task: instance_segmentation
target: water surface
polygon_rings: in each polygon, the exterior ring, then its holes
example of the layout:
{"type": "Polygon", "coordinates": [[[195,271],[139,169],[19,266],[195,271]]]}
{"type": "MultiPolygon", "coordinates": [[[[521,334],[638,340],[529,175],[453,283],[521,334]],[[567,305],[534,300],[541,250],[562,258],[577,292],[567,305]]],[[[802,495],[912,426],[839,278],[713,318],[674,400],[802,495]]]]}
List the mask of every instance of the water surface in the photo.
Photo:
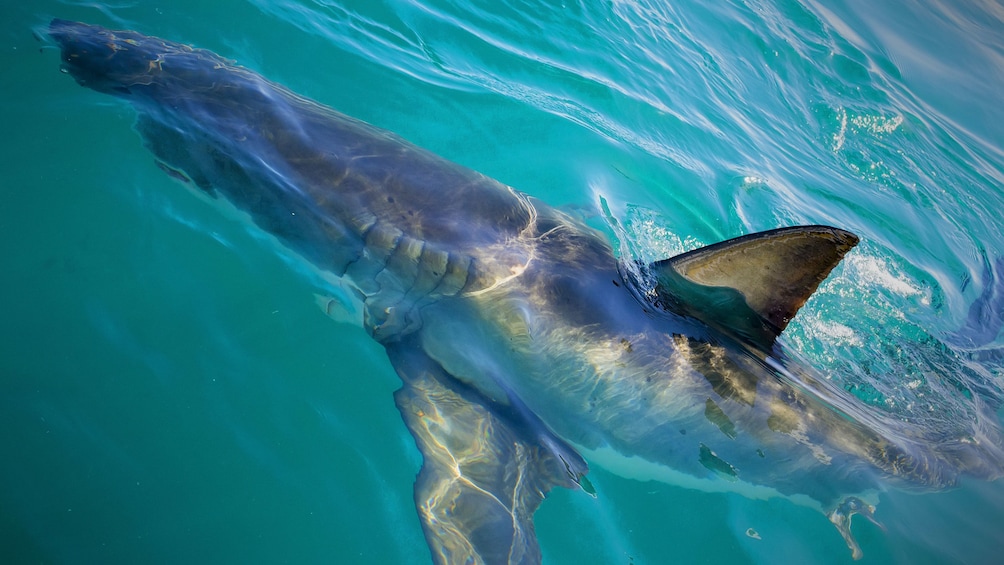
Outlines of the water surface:
{"type": "MultiPolygon", "coordinates": [[[[425,563],[428,557],[410,491],[421,460],[390,396],[399,384],[381,349],[359,329],[334,324],[313,303],[321,283],[238,217],[226,215],[158,170],[131,128],[135,113],[125,104],[79,87],[58,71],[58,54],[32,36],[53,16],[133,29],[214,50],[300,92],[552,203],[580,211],[619,240],[623,252],[649,261],[744,233],[799,223],[830,223],[856,232],[863,240],[786,331],[785,344],[876,409],[945,433],[997,419],[1004,379],[1004,234],[1004,106],[1004,9],[992,2],[764,1],[760,2],[359,0],[92,3],[44,0],[0,6],[0,123],[4,132],[0,248],[4,263],[0,358],[0,551],[6,562],[278,562],[425,563]]],[[[556,490],[536,515],[546,563],[777,562],[846,563],[851,555],[825,516],[782,500],[756,501],[619,478],[596,468],[589,475],[600,496],[556,490]]],[[[938,563],[995,561],[1003,544],[1004,484],[968,481],[946,494],[883,493],[877,514],[888,532],[861,520],[854,525],[867,562],[938,563]]]]}

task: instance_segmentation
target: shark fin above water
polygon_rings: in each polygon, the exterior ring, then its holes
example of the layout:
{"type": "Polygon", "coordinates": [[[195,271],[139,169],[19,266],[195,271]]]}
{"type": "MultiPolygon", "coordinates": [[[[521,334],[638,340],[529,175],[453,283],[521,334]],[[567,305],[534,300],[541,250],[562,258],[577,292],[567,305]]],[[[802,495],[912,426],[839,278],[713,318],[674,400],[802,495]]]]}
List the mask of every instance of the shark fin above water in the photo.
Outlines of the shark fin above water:
{"type": "Polygon", "coordinates": [[[756,346],[768,349],[801,307],[848,251],[858,243],[858,237],[848,231],[826,226],[797,226],[750,234],[697,249],[650,265],[650,271],[658,277],[657,292],[660,304],[681,314],[691,316],[756,346]]]}
{"type": "Polygon", "coordinates": [[[426,538],[436,563],[533,564],[542,562],[532,520],[534,512],[554,485],[592,491],[585,477],[586,463],[572,448],[553,435],[538,421],[513,405],[500,405],[447,373],[440,365],[416,348],[401,343],[388,346],[388,356],[405,385],[395,393],[395,401],[425,460],[415,483],[415,501],[426,538]]]}

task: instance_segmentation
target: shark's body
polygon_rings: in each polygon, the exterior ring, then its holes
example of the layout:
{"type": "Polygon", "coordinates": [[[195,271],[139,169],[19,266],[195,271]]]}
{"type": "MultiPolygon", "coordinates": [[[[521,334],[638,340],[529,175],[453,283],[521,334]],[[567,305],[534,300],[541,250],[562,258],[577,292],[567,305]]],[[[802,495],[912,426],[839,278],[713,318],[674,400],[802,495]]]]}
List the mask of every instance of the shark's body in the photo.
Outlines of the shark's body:
{"type": "Polygon", "coordinates": [[[605,237],[564,214],[495,181],[422,150],[393,135],[319,105],[211,53],[143,35],[55,19],[49,31],[62,48],[65,68],[83,85],[128,99],[140,113],[137,128],[166,171],[246,210],[256,224],[318,268],[338,278],[342,295],[336,304],[384,345],[404,384],[395,401],[426,460],[416,484],[416,502],[435,561],[539,562],[531,515],[553,485],[588,487],[584,457],[628,475],[655,478],[706,490],[734,490],[752,497],[784,496],[827,512],[858,555],[849,527],[851,513],[871,514],[858,497],[891,483],[941,489],[965,473],[992,479],[1000,474],[999,446],[983,437],[940,438],[934,446],[919,431],[906,431],[800,367],[787,366],[774,347],[774,338],[858,238],[840,229],[808,225],[751,235],[648,266],[619,263],[605,237]]]}

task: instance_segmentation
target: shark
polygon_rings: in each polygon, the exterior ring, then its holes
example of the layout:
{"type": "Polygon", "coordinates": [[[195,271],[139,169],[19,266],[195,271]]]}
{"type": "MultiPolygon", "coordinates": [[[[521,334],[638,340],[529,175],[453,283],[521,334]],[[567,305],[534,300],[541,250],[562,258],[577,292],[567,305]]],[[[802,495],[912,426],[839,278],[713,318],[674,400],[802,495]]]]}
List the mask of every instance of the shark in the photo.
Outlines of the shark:
{"type": "Polygon", "coordinates": [[[619,474],[713,492],[736,492],[751,498],[781,497],[817,509],[834,524],[856,559],[863,554],[851,531],[851,517],[859,514],[875,522],[875,494],[891,487],[928,491],[952,487],[965,475],[991,480],[1002,475],[1000,429],[936,437],[868,406],[783,350],[779,337],[802,306],[860,239],[849,231],[825,225],[790,226],[742,236],[647,264],[617,255],[608,237],[577,217],[416,146],[398,136],[313,101],[210,51],[137,33],[54,18],[47,29],[61,52],[61,69],[85,87],[123,99],[137,110],[135,128],[160,167],[172,177],[246,212],[255,225],[333,281],[337,297],[321,302],[332,317],[355,322],[382,345],[402,384],[393,399],[423,458],[414,486],[414,500],[432,560],[437,563],[540,563],[541,553],[532,522],[535,511],[555,486],[596,492],[586,475],[591,464],[619,474]]]}

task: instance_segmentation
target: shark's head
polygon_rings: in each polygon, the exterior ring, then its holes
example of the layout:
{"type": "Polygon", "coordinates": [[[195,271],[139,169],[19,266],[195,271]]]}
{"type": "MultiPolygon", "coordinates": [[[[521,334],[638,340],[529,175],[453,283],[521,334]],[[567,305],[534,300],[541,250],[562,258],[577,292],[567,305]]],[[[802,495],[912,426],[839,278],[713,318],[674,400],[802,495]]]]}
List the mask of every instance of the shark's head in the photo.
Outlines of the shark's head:
{"type": "Polygon", "coordinates": [[[72,75],[80,85],[105,93],[127,95],[135,85],[150,85],[160,73],[159,61],[165,49],[165,45],[152,45],[152,40],[134,32],[120,31],[111,31],[101,27],[54,18],[49,27],[49,34],[58,44],[61,50],[62,70],[72,75]]]}
{"type": "Polygon", "coordinates": [[[206,69],[226,65],[228,61],[208,51],[193,49],[185,45],[167,41],[130,31],[114,31],[98,26],[54,18],[50,23],[48,32],[61,49],[62,69],[74,77],[79,84],[100,92],[133,99],[142,97],[161,98],[170,97],[172,92],[193,92],[213,86],[212,79],[205,74],[206,69]]]}
{"type": "MultiPolygon", "coordinates": [[[[212,52],[130,31],[112,30],[99,26],[54,18],[47,31],[61,51],[61,70],[69,74],[82,86],[123,99],[132,104],[140,115],[135,128],[143,137],[163,168],[175,177],[195,179],[205,188],[212,183],[207,179],[220,176],[220,159],[230,159],[229,170],[247,175],[246,167],[261,167],[261,153],[267,151],[270,140],[261,140],[255,133],[256,129],[273,127],[286,117],[292,119],[285,96],[261,77],[212,52]]],[[[246,186],[246,180],[234,185],[246,186]]]]}

